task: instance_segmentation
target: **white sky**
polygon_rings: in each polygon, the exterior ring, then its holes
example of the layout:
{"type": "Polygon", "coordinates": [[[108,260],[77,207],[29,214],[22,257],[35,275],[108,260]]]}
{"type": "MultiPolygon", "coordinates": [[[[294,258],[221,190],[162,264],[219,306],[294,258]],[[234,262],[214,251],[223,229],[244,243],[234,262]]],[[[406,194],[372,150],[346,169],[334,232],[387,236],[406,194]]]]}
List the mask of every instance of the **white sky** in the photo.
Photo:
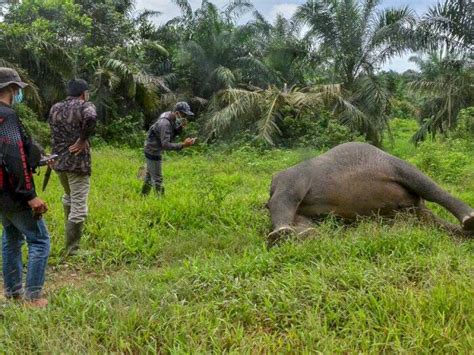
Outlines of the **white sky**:
{"type": "MultiPolygon", "coordinates": [[[[257,10],[271,20],[279,13],[283,14],[284,16],[289,17],[293,15],[299,5],[305,2],[304,0],[254,0],[253,2],[257,10]]],[[[173,4],[171,0],[137,0],[137,9],[145,9],[159,11],[163,14],[155,19],[157,23],[163,23],[179,14],[180,12],[179,8],[173,4]]],[[[409,6],[413,9],[420,15],[431,6],[436,4],[438,0],[382,0],[381,7],[394,7],[409,6]]],[[[391,62],[386,64],[384,70],[394,70],[400,72],[410,69],[417,68],[407,60],[412,55],[410,54],[403,57],[394,58],[391,62]]],[[[210,0],[219,7],[224,7],[228,0],[210,0]]],[[[202,0],[190,0],[190,4],[194,9],[200,6],[202,0]]]]}

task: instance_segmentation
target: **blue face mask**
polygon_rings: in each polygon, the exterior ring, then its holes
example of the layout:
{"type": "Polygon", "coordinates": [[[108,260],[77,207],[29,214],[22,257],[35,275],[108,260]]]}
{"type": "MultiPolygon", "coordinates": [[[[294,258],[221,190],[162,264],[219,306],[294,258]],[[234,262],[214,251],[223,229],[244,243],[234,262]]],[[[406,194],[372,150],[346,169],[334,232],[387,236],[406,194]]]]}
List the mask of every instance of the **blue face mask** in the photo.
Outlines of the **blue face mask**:
{"type": "Polygon", "coordinates": [[[13,102],[14,104],[21,103],[23,100],[23,90],[21,89],[20,88],[18,92],[16,96],[15,94],[13,98],[13,102]]]}

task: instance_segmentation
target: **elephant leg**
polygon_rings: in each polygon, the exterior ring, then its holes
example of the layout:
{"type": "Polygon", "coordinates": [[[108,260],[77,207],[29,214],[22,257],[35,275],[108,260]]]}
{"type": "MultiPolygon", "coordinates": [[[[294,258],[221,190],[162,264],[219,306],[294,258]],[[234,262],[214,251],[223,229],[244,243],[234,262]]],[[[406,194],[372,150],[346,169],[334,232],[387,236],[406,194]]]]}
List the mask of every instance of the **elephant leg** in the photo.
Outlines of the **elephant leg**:
{"type": "Polygon", "coordinates": [[[416,216],[423,222],[432,224],[441,229],[452,235],[466,237],[474,236],[474,231],[469,231],[465,230],[459,226],[448,222],[440,218],[424,205],[422,204],[414,209],[416,216]]]}
{"type": "Polygon", "coordinates": [[[298,236],[299,237],[303,237],[307,236],[310,232],[314,230],[314,222],[310,219],[302,215],[297,214],[294,221],[294,228],[298,236]]]}
{"type": "Polygon", "coordinates": [[[399,159],[395,158],[395,162],[397,174],[399,181],[404,187],[413,192],[425,200],[436,203],[442,206],[452,213],[460,222],[465,230],[469,231],[474,230],[474,209],[465,203],[451,195],[445,190],[438,186],[435,182],[411,165],[399,159]]]}
{"type": "Polygon", "coordinates": [[[301,200],[286,192],[287,193],[274,193],[267,205],[270,211],[273,230],[267,237],[267,244],[269,248],[285,240],[290,236],[295,233],[295,229],[293,227],[297,209],[301,200]]]}

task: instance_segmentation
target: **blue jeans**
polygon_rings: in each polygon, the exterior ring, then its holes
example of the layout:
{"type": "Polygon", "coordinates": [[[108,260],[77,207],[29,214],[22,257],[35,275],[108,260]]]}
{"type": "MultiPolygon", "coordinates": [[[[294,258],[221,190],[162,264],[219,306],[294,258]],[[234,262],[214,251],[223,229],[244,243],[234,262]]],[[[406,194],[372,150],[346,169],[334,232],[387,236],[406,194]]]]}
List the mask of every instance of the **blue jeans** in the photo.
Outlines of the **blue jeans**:
{"type": "Polygon", "coordinates": [[[0,212],[0,215],[3,227],[2,252],[5,296],[8,298],[21,296],[24,293],[26,299],[35,299],[40,298],[45,278],[45,271],[50,250],[50,237],[43,219],[35,220],[31,210],[16,212],[0,212]],[[22,248],[26,238],[28,248],[28,261],[25,292],[23,289],[22,277],[23,275],[22,248]]]}

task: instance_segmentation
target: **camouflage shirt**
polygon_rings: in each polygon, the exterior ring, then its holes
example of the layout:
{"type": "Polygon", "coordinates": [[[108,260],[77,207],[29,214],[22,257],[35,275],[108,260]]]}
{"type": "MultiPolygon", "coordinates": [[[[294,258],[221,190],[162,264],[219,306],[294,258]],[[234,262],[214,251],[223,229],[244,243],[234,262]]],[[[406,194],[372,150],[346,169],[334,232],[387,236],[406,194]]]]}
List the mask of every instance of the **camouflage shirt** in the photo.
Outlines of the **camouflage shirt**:
{"type": "Polygon", "coordinates": [[[147,158],[153,160],[161,160],[161,153],[165,150],[179,150],[183,149],[183,144],[179,143],[171,143],[174,139],[182,130],[182,126],[177,126],[175,115],[171,112],[164,112],[159,118],[149,129],[145,143],[144,151],[147,158]]]}
{"type": "Polygon", "coordinates": [[[55,171],[69,172],[91,175],[91,154],[90,145],[83,151],[79,154],[75,155],[69,152],[69,147],[73,145],[79,138],[86,140],[89,144],[89,139],[94,132],[97,120],[97,115],[95,105],[89,102],[73,97],[68,97],[67,99],[54,105],[50,110],[49,119],[49,124],[51,128],[52,138],[53,153],[58,155],[55,165],[55,171]]]}

